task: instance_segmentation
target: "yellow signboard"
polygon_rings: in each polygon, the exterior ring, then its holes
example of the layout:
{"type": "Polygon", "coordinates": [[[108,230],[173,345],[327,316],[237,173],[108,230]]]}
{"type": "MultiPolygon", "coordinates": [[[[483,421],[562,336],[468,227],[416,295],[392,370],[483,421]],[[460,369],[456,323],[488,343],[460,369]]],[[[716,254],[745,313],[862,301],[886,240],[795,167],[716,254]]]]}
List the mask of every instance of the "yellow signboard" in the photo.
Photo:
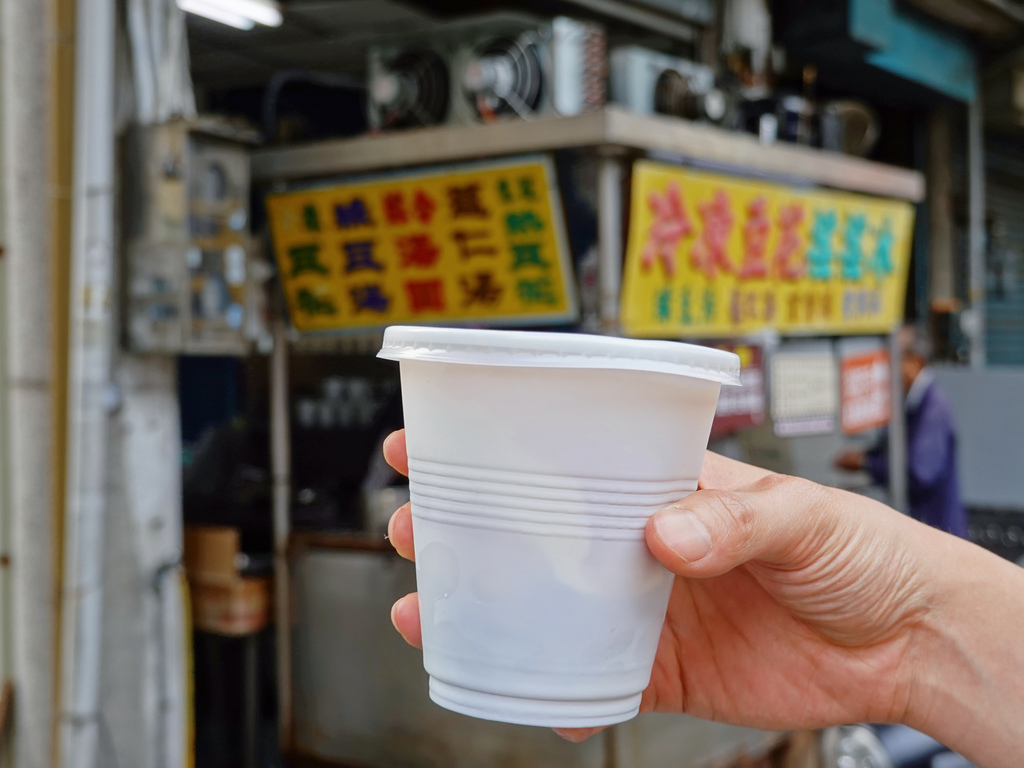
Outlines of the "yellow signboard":
{"type": "Polygon", "coordinates": [[[506,162],[387,176],[269,195],[267,205],[274,247],[292,322],[301,332],[381,326],[394,323],[435,322],[544,323],[574,318],[577,310],[553,165],[547,157],[531,157],[506,162]]]}
{"type": "Polygon", "coordinates": [[[769,328],[785,333],[853,334],[886,332],[902,319],[913,224],[913,209],[908,203],[828,191],[791,189],[783,186],[699,172],[643,160],[634,165],[630,225],[622,299],[622,323],[626,334],[644,337],[698,337],[737,336],[769,328]]]}

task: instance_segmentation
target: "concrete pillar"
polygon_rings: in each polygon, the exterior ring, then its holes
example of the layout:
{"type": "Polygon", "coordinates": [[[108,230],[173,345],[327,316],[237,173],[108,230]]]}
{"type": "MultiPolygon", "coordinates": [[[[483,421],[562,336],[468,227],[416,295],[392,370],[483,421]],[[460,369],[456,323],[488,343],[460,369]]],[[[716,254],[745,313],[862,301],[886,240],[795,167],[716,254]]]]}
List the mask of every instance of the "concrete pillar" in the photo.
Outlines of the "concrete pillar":
{"type": "Polygon", "coordinates": [[[13,763],[18,768],[49,768],[53,760],[57,608],[53,401],[55,368],[52,298],[54,278],[51,234],[53,230],[49,194],[50,169],[51,86],[48,29],[52,26],[45,0],[4,0],[0,8],[0,46],[2,65],[3,186],[7,203],[6,284],[7,380],[9,483],[7,499],[11,516],[12,660],[15,688],[13,763]]]}

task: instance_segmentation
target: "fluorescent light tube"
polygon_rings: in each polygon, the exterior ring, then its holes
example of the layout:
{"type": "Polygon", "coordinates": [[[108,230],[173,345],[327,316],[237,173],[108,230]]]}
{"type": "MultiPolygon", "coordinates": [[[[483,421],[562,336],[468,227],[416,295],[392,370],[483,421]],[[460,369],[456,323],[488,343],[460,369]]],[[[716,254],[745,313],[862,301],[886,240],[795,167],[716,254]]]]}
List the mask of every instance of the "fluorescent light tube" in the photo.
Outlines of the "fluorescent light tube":
{"type": "Polygon", "coordinates": [[[177,0],[178,7],[183,11],[190,13],[242,30],[251,30],[256,25],[253,20],[237,14],[225,11],[220,7],[212,5],[206,0],[177,0]]]}
{"type": "Polygon", "coordinates": [[[206,1],[230,11],[251,19],[255,22],[267,26],[276,27],[281,25],[283,20],[280,7],[275,0],[208,0],[206,1]]]}
{"type": "Polygon", "coordinates": [[[280,26],[283,20],[279,4],[274,0],[178,0],[178,5],[185,10],[203,15],[238,28],[251,29],[253,22],[272,27],[280,26]],[[250,22],[247,27],[225,20],[229,17],[236,20],[243,19],[250,22]]]}

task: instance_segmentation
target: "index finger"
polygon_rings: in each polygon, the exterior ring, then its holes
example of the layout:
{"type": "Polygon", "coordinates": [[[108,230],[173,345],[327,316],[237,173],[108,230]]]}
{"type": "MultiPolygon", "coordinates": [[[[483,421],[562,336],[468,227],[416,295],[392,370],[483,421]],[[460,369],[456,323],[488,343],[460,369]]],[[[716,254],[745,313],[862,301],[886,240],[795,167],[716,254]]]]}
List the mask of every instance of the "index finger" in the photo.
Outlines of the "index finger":
{"type": "Polygon", "coordinates": [[[383,444],[383,454],[388,464],[402,475],[409,476],[407,449],[405,437],[405,430],[401,429],[390,434],[385,440],[383,444]]]}

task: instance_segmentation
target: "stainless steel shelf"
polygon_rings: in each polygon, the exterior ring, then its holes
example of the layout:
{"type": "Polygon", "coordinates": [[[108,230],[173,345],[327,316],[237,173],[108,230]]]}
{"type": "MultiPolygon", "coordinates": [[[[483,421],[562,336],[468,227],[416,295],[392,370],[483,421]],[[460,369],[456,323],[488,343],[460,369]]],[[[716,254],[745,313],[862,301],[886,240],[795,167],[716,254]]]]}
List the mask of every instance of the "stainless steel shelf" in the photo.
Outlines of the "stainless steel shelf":
{"type": "Polygon", "coordinates": [[[747,171],[799,180],[832,188],[916,201],[924,199],[925,183],[922,173],[812,148],[786,144],[765,147],[753,136],[677,119],[637,115],[611,105],[600,111],[574,117],[504,122],[487,125],[444,126],[256,151],[251,164],[255,181],[284,182],[523,153],[586,148],[664,153],[747,171]]]}

